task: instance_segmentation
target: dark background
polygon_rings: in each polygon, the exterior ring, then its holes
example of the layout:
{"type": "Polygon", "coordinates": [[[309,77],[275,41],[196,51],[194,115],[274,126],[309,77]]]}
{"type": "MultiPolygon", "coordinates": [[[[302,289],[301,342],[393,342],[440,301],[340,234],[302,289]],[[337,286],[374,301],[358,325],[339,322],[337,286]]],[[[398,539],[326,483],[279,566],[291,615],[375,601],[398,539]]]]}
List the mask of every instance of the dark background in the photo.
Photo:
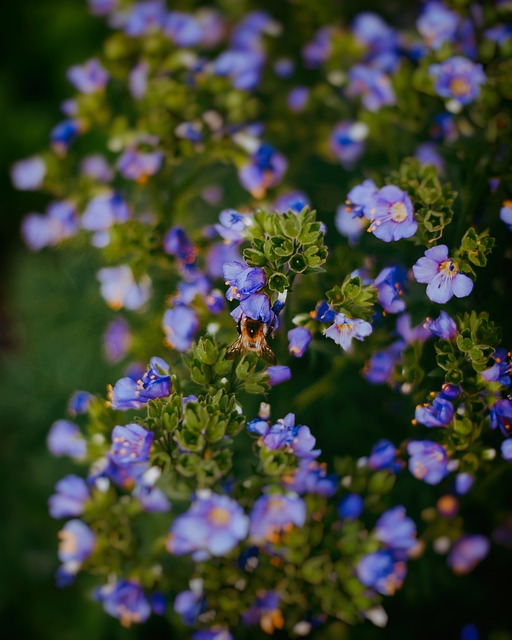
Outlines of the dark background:
{"type": "MultiPolygon", "coordinates": [[[[56,481],[65,474],[77,471],[73,464],[54,459],[47,453],[45,439],[51,422],[63,416],[69,396],[78,388],[100,393],[116,376],[99,361],[101,335],[109,313],[100,300],[94,275],[95,255],[52,250],[32,255],[22,247],[18,229],[22,216],[30,211],[42,211],[47,201],[41,194],[13,191],[7,170],[13,162],[31,155],[47,146],[49,131],[60,118],[59,102],[73,93],[65,78],[66,68],[98,53],[106,30],[101,20],[88,15],[85,0],[11,0],[0,4],[0,23],[4,27],[0,45],[0,198],[1,206],[0,261],[2,277],[0,281],[0,483],[3,506],[0,538],[0,635],[11,640],[65,640],[188,637],[188,633],[172,631],[164,621],[153,620],[145,627],[125,631],[89,597],[96,583],[83,575],[71,589],[59,590],[54,586],[58,523],[48,517],[46,503],[56,481]]],[[[464,580],[450,575],[442,558],[431,553],[422,563],[411,563],[404,591],[385,604],[391,619],[387,630],[377,630],[368,623],[352,630],[338,624],[318,637],[338,639],[409,638],[459,638],[462,625],[474,622],[480,627],[482,638],[511,639],[510,592],[511,550],[495,546],[488,560],[464,580]]],[[[368,387],[355,368],[346,372],[346,382],[322,409],[325,416],[343,416],[344,433],[319,433],[320,445],[362,456],[376,439],[388,434],[387,421],[399,432],[404,426],[392,421],[399,407],[387,404],[388,391],[368,387]]],[[[466,516],[477,528],[489,519],[489,505],[477,503],[466,516]]],[[[400,488],[406,505],[416,501],[416,484],[400,488]]],[[[434,494],[423,493],[419,502],[432,503],[434,494]]],[[[305,410],[304,423],[315,418],[305,410]]],[[[375,8],[373,2],[354,10],[375,8]]],[[[511,473],[499,481],[509,485],[511,473]]],[[[503,509],[503,500],[496,502],[496,508],[503,509]]]]}

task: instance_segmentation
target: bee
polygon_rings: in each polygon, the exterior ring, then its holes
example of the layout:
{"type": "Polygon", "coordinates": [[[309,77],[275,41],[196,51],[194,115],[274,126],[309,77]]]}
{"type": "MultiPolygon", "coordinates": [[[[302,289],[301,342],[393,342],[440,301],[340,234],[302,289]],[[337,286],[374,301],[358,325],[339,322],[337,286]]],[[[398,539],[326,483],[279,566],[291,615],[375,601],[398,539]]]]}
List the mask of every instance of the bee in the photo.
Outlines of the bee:
{"type": "Polygon", "coordinates": [[[276,356],[268,344],[266,338],[270,329],[270,325],[260,320],[255,320],[246,316],[242,315],[238,323],[238,330],[239,336],[235,342],[227,348],[225,359],[229,360],[243,354],[248,351],[257,353],[258,356],[264,359],[272,365],[276,364],[276,356]]]}

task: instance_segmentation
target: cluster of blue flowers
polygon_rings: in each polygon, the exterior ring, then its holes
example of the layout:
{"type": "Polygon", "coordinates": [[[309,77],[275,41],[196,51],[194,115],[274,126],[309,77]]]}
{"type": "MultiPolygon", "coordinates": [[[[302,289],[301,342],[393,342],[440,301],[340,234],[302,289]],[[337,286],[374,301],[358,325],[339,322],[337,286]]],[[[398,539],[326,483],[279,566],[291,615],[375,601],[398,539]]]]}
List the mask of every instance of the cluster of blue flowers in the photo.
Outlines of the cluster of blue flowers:
{"type": "MultiPolygon", "coordinates": [[[[107,399],[79,391],[67,407],[74,421],[58,420],[47,435],[50,452],[89,465],[86,479],[70,474],[58,482],[48,504],[52,518],[70,518],[60,531],[58,584],[69,584],[81,569],[105,578],[94,597],[125,626],[146,621],[151,614],[178,616],[186,626],[196,627],[193,640],[231,640],[239,625],[303,636],[328,619],[386,624],[381,600],[403,586],[410,559],[421,557],[429,541],[456,574],[469,573],[490,551],[489,533],[465,533],[458,505],[491,464],[512,462],[512,415],[510,353],[499,345],[499,331],[485,312],[469,311],[478,269],[485,267],[494,243],[473,207],[486,193],[488,210],[512,230],[512,206],[507,187],[496,178],[509,159],[509,145],[496,134],[509,122],[495,106],[511,96],[499,58],[512,36],[500,13],[471,5],[458,12],[437,0],[424,2],[415,28],[399,32],[374,13],[362,12],[348,24],[297,21],[300,42],[285,55],[288,32],[269,12],[205,7],[192,11],[168,10],[164,1],[89,0],[90,9],[116,30],[103,56],[69,68],[68,79],[77,94],[61,105],[65,118],[50,132],[50,151],[19,162],[12,168],[12,181],[19,190],[47,189],[55,198],[44,213],[30,213],[23,222],[22,235],[33,251],[64,244],[77,248],[82,235],[100,252],[104,265],[97,274],[101,296],[115,314],[104,333],[104,360],[123,367],[124,375],[108,389],[107,399]],[[295,423],[294,412],[272,421],[269,405],[262,402],[258,416],[247,423],[257,464],[233,461],[234,438],[244,439],[244,392],[262,394],[293,377],[301,357],[304,369],[322,361],[330,394],[345,363],[356,361],[369,385],[385,384],[408,400],[413,424],[398,446],[386,438],[378,439],[367,458],[338,458],[331,473],[310,427],[295,423]],[[388,496],[397,475],[440,488],[442,495],[418,525],[388,496]],[[328,224],[317,221],[304,180],[314,162],[338,172],[343,187],[321,184],[316,197],[328,224]],[[107,146],[77,161],[79,179],[68,185],[66,168],[79,154],[78,137],[107,140],[107,146]],[[460,157],[470,166],[472,143],[488,150],[480,166],[484,179],[469,171],[464,183],[450,167],[460,157]],[[458,181],[459,201],[444,176],[458,181]],[[190,570],[190,557],[195,566],[187,581],[173,582],[190,570]]],[[[322,381],[310,381],[315,395],[322,381]]]]}

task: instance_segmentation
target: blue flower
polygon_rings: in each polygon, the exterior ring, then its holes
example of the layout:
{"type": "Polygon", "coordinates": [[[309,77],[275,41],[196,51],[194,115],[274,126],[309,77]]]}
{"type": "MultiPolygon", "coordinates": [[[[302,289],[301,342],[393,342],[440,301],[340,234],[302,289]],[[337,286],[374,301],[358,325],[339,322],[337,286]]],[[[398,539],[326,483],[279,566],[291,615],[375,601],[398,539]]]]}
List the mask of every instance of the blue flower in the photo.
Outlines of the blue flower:
{"type": "Polygon", "coordinates": [[[474,569],[476,565],[488,555],[490,548],[490,542],[488,538],[481,535],[469,534],[465,534],[458,539],[453,545],[447,558],[447,563],[454,573],[461,575],[467,574],[474,569]]]}
{"type": "Polygon", "coordinates": [[[497,348],[494,352],[492,357],[494,360],[494,364],[489,368],[481,372],[481,376],[486,380],[490,382],[498,382],[502,385],[507,387],[511,385],[510,368],[511,370],[510,361],[510,354],[505,348],[497,348]]]}
{"type": "Polygon", "coordinates": [[[51,516],[56,519],[64,517],[77,516],[81,515],[84,511],[85,505],[90,496],[89,489],[84,479],[75,475],[68,475],[61,479],[55,486],[56,493],[51,496],[48,501],[49,511],[51,516]]]}
{"type": "Polygon", "coordinates": [[[473,288],[473,282],[469,277],[459,272],[459,269],[456,263],[448,257],[448,247],[445,245],[439,245],[425,251],[425,256],[419,259],[412,268],[416,280],[421,283],[428,283],[426,293],[430,300],[440,304],[444,303],[451,299],[454,294],[457,298],[465,297],[470,294],[473,288]]]}
{"type": "Polygon", "coordinates": [[[311,311],[309,315],[312,319],[320,322],[329,323],[333,322],[336,315],[336,312],[330,307],[328,303],[324,301],[321,301],[316,304],[315,310],[311,311]]]}
{"type": "Polygon", "coordinates": [[[365,364],[363,370],[363,375],[367,381],[373,384],[380,384],[390,382],[395,366],[400,360],[403,351],[406,345],[404,341],[397,341],[385,349],[379,350],[373,353],[369,360],[365,364]]]}
{"type": "Polygon", "coordinates": [[[138,309],[146,303],[150,296],[150,279],[145,275],[138,284],[134,278],[131,268],[125,264],[117,267],[106,267],[97,272],[97,277],[100,282],[101,293],[107,304],[116,311],[124,307],[130,310],[138,309]]]}
{"type": "Polygon", "coordinates": [[[293,89],[288,93],[287,98],[287,106],[292,112],[301,113],[305,108],[309,99],[310,91],[308,87],[302,86],[298,86],[293,89]]]}
{"type": "Polygon", "coordinates": [[[262,71],[265,60],[264,54],[260,51],[251,50],[247,51],[228,49],[222,53],[213,63],[213,72],[222,77],[229,77],[235,89],[251,91],[257,88],[260,81],[262,71]]]}
{"type": "Polygon", "coordinates": [[[130,347],[131,341],[131,335],[128,323],[124,319],[119,317],[111,321],[108,325],[103,335],[103,347],[105,356],[108,362],[115,363],[123,359],[130,347]]]}
{"type": "Polygon", "coordinates": [[[309,494],[319,495],[327,498],[333,496],[337,491],[339,479],[336,474],[327,474],[327,467],[325,463],[319,463],[315,460],[311,460],[306,457],[300,460],[299,467],[292,473],[283,478],[284,484],[286,488],[294,491],[300,495],[309,494]]]}
{"type": "Polygon", "coordinates": [[[397,551],[405,551],[414,547],[417,543],[416,536],[416,526],[413,520],[406,516],[406,511],[404,506],[397,506],[384,512],[377,521],[375,528],[375,537],[379,540],[389,549],[397,551]]]}
{"type": "Polygon", "coordinates": [[[267,382],[268,385],[272,387],[287,381],[291,379],[291,371],[289,367],[284,365],[274,365],[267,368],[265,372],[269,375],[267,382]]]}
{"type": "Polygon", "coordinates": [[[84,175],[96,181],[103,183],[109,183],[113,178],[113,172],[110,166],[104,156],[100,154],[92,154],[85,157],[80,164],[80,172],[84,175]]]}
{"type": "Polygon", "coordinates": [[[473,485],[474,481],[474,476],[466,472],[456,474],[455,483],[455,488],[456,492],[460,495],[465,495],[470,490],[473,485]]]}
{"type": "Polygon", "coordinates": [[[331,134],[329,143],[332,152],[343,166],[347,169],[351,169],[363,153],[365,147],[364,143],[369,131],[367,125],[361,122],[341,121],[335,127],[331,134]]]}
{"type": "Polygon", "coordinates": [[[448,400],[443,398],[441,394],[436,395],[431,404],[426,403],[422,405],[417,405],[415,412],[415,421],[427,427],[437,427],[446,426],[452,421],[454,414],[454,408],[452,403],[448,400]]]}
{"type": "Polygon", "coordinates": [[[99,232],[110,229],[116,223],[121,223],[126,221],[130,218],[130,213],[126,203],[120,195],[109,189],[109,190],[91,199],[88,203],[82,215],[80,222],[82,228],[90,231],[99,232]]]}
{"type": "Polygon", "coordinates": [[[408,465],[410,471],[414,477],[427,483],[427,484],[436,485],[448,474],[448,458],[446,450],[442,445],[428,440],[422,441],[412,441],[408,443],[407,448],[410,457],[408,465]]]}
{"type": "Polygon", "coordinates": [[[35,214],[30,214],[23,219],[21,232],[24,239],[29,248],[36,251],[48,246],[54,246],[60,243],[61,241],[71,237],[78,231],[78,220],[75,208],[70,202],[64,200],[50,203],[46,211],[45,215],[35,214]]]}
{"type": "Polygon", "coordinates": [[[434,64],[429,67],[429,73],[434,82],[434,88],[437,94],[441,97],[454,100],[461,105],[466,105],[474,101],[480,95],[480,86],[486,82],[486,76],[481,65],[461,56],[454,56],[439,64],[434,64]]]}
{"type": "Polygon", "coordinates": [[[166,12],[165,4],[160,0],[147,0],[143,2],[138,2],[130,7],[130,12],[126,15],[124,25],[124,31],[127,35],[135,37],[142,36],[162,28],[165,20],[166,12]]]}
{"type": "Polygon", "coordinates": [[[290,354],[298,358],[302,357],[308,348],[313,338],[311,331],[310,331],[304,327],[299,326],[289,331],[287,335],[289,341],[288,350],[290,354]]]}
{"type": "Polygon", "coordinates": [[[219,215],[219,223],[214,225],[214,227],[217,232],[226,242],[233,243],[237,243],[242,242],[245,238],[249,224],[249,217],[238,212],[232,209],[225,209],[219,215]]]}
{"type": "Polygon", "coordinates": [[[394,70],[399,59],[399,42],[397,34],[379,15],[371,12],[364,12],[357,15],[354,20],[352,27],[353,34],[358,41],[368,50],[365,56],[364,61],[373,67],[381,69],[389,72],[394,70]]]}
{"type": "Polygon", "coordinates": [[[413,206],[409,196],[406,192],[393,185],[387,185],[379,190],[375,196],[374,208],[370,211],[371,217],[371,223],[368,230],[373,233],[376,237],[386,242],[396,241],[402,238],[409,238],[415,234],[418,226],[414,216],[413,206]]]}
{"type": "Polygon", "coordinates": [[[460,18],[458,14],[447,7],[441,2],[433,1],[429,1],[424,5],[422,13],[417,22],[417,27],[427,46],[434,50],[440,49],[443,44],[447,42],[454,42],[460,18]]]}
{"type": "Polygon", "coordinates": [[[109,453],[109,457],[116,465],[123,466],[128,466],[140,462],[148,462],[149,458],[149,454],[154,438],[154,434],[143,427],[135,423],[131,423],[125,426],[115,426],[112,433],[112,445],[109,453]]]}
{"type": "Polygon", "coordinates": [[[203,33],[201,26],[198,21],[193,15],[178,11],[172,11],[167,14],[164,30],[166,35],[179,47],[189,47],[197,45],[201,40],[203,33]]]}
{"type": "Polygon", "coordinates": [[[442,339],[447,340],[453,339],[457,336],[458,332],[457,326],[455,322],[445,311],[441,311],[437,319],[434,320],[427,318],[424,326],[430,330],[434,335],[442,339]]]}
{"type": "Polygon", "coordinates": [[[356,568],[358,579],[366,586],[371,587],[383,595],[393,595],[402,586],[406,573],[406,565],[404,561],[395,559],[393,552],[388,550],[382,550],[365,555],[359,561],[356,568]]]}
{"type": "Polygon", "coordinates": [[[277,197],[272,208],[278,213],[286,213],[289,211],[298,214],[307,206],[309,207],[311,203],[309,197],[301,191],[291,191],[283,194],[277,197]]]}
{"type": "Polygon", "coordinates": [[[370,212],[374,207],[374,198],[378,190],[373,180],[367,179],[360,184],[355,186],[348,192],[345,204],[340,205],[337,210],[335,221],[336,227],[340,234],[347,237],[353,242],[360,236],[368,224],[366,218],[370,219],[371,215],[370,212]]]}
{"type": "Polygon", "coordinates": [[[104,90],[107,84],[109,77],[108,73],[101,64],[98,59],[91,59],[82,65],[76,65],[70,68],[67,72],[67,78],[74,86],[78,91],[84,94],[92,94],[104,90]]]}
{"type": "Polygon", "coordinates": [[[508,399],[501,399],[494,404],[490,411],[490,422],[492,430],[499,427],[505,437],[509,437],[512,433],[512,401],[508,399]]]}
{"type": "Polygon", "coordinates": [[[501,454],[504,460],[511,462],[512,462],[512,439],[506,439],[508,440],[504,440],[501,444],[501,454]]]}
{"type": "Polygon", "coordinates": [[[190,349],[196,332],[199,326],[199,321],[195,312],[189,307],[182,305],[178,305],[165,311],[163,319],[163,328],[165,335],[167,344],[172,348],[181,352],[190,349]]]}
{"type": "Polygon", "coordinates": [[[258,419],[251,421],[248,426],[248,430],[253,433],[257,433],[263,437],[263,442],[266,447],[271,450],[277,450],[285,448],[289,448],[298,458],[316,458],[320,454],[320,450],[313,450],[316,440],[310,431],[309,427],[302,425],[295,426],[295,415],[290,413],[269,427],[267,423],[258,419]]]}
{"type": "Polygon", "coordinates": [[[236,261],[225,263],[223,267],[223,273],[226,285],[230,285],[225,297],[230,301],[234,299],[242,300],[257,292],[265,285],[266,281],[265,271],[258,267],[249,267],[247,264],[236,261]]]}
{"type": "Polygon", "coordinates": [[[184,624],[188,626],[194,625],[197,621],[198,616],[206,610],[207,603],[203,593],[189,590],[179,592],[174,601],[174,609],[181,617],[184,624]]]}
{"type": "Polygon", "coordinates": [[[128,80],[128,84],[131,95],[136,100],[140,100],[146,95],[148,86],[148,81],[149,67],[148,63],[144,61],[140,61],[131,69],[128,80]]]}
{"type": "Polygon", "coordinates": [[[34,156],[29,158],[19,161],[12,166],[10,174],[12,182],[16,189],[30,191],[39,189],[42,185],[46,172],[46,164],[42,157],[34,156]]]}
{"type": "Polygon", "coordinates": [[[265,196],[267,189],[277,186],[281,181],[287,169],[287,162],[285,157],[276,150],[269,143],[263,143],[251,157],[248,163],[244,164],[239,171],[239,178],[242,185],[256,198],[262,198],[265,196]]]}
{"type": "Polygon", "coordinates": [[[404,293],[404,284],[407,278],[407,272],[403,267],[399,266],[389,267],[382,270],[375,279],[373,284],[378,289],[378,301],[386,313],[401,313],[405,308],[405,302],[401,297],[404,293]]]}
{"type": "Polygon", "coordinates": [[[348,97],[362,96],[362,104],[368,111],[375,112],[384,106],[394,105],[396,102],[396,97],[391,84],[389,76],[384,73],[379,69],[364,65],[358,64],[351,68],[348,74],[348,78],[349,84],[347,90],[348,97]]]}
{"type": "Polygon", "coordinates": [[[121,175],[126,179],[135,181],[141,184],[147,182],[148,178],[158,172],[162,165],[164,158],[163,153],[159,151],[147,152],[139,151],[133,148],[127,148],[117,160],[117,167],[121,175]]]}
{"type": "Polygon", "coordinates": [[[337,510],[339,517],[343,519],[357,519],[363,511],[364,507],[364,501],[362,497],[354,493],[350,493],[342,498],[338,505],[337,510]]]}
{"type": "Polygon", "coordinates": [[[303,527],[306,516],[306,505],[301,498],[293,494],[286,495],[262,495],[255,502],[250,517],[250,537],[253,543],[261,545],[265,543],[278,544],[283,534],[295,526],[303,527]]]}
{"type": "Polygon", "coordinates": [[[436,168],[439,174],[444,174],[444,161],[438,151],[438,146],[433,143],[425,143],[418,145],[413,156],[417,158],[422,166],[432,165],[436,168]]]}
{"type": "Polygon", "coordinates": [[[373,470],[381,470],[386,469],[396,474],[403,466],[403,462],[397,460],[397,450],[394,444],[390,441],[385,439],[381,439],[373,447],[368,460],[368,467],[373,470]]]}
{"type": "Polygon", "coordinates": [[[504,222],[507,227],[509,231],[512,231],[512,199],[504,201],[499,215],[500,219],[504,222]]]}
{"type": "Polygon", "coordinates": [[[96,591],[94,595],[97,600],[102,603],[105,611],[110,615],[119,619],[122,626],[128,628],[134,623],[143,623],[147,620],[151,613],[151,606],[140,585],[132,581],[124,580],[120,580],[112,584],[105,585],[96,591]]]}
{"type": "Polygon", "coordinates": [[[81,435],[79,427],[75,424],[66,420],[57,420],[52,426],[47,438],[47,445],[50,452],[55,456],[61,456],[65,455],[77,460],[83,459],[86,455],[87,447],[85,439],[81,435]]]}
{"type": "Polygon", "coordinates": [[[313,40],[305,45],[302,49],[302,55],[306,68],[316,68],[321,66],[324,61],[328,58],[331,52],[332,44],[332,35],[334,31],[333,27],[326,26],[321,28],[316,32],[313,40]]]}
{"type": "Polygon", "coordinates": [[[234,640],[232,635],[227,629],[217,626],[211,629],[207,630],[200,630],[193,633],[192,640],[234,640]]]}
{"type": "Polygon", "coordinates": [[[371,324],[363,320],[355,318],[350,318],[341,313],[337,313],[334,319],[334,324],[323,332],[325,336],[332,339],[345,350],[349,350],[353,337],[361,341],[366,337],[372,333],[372,328],[371,324]]]}
{"type": "Polygon", "coordinates": [[[96,535],[85,523],[78,519],[74,519],[67,522],[58,534],[59,540],[58,557],[62,564],[57,573],[57,578],[58,586],[65,586],[71,582],[80,569],[82,564],[91,555],[94,550],[96,542],[96,535]]]}
{"type": "Polygon", "coordinates": [[[75,119],[68,119],[60,122],[50,131],[50,145],[57,155],[64,156],[73,142],[83,131],[83,126],[81,122],[75,119]]]}
{"type": "Polygon", "coordinates": [[[208,491],[197,497],[187,512],[177,517],[173,523],[168,537],[166,547],[169,552],[175,555],[181,555],[192,553],[192,557],[197,561],[201,561],[213,556],[223,556],[233,549],[240,541],[246,538],[249,526],[249,521],[242,508],[236,501],[226,496],[212,493],[208,491]]]}

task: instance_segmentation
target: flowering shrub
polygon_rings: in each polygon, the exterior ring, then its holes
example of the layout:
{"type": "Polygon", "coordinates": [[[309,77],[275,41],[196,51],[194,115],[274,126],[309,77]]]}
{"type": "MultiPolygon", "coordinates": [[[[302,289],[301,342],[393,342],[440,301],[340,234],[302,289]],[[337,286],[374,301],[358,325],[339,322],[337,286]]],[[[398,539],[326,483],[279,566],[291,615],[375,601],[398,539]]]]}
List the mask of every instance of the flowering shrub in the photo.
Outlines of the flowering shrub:
{"type": "Polygon", "coordinates": [[[96,600],[125,627],[144,622],[154,613],[191,627],[195,640],[239,638],[244,626],[301,637],[333,621],[387,623],[382,601],[406,584],[408,563],[421,563],[429,546],[447,555],[446,571],[467,574],[490,553],[489,532],[467,526],[458,508],[484,485],[481,480],[509,465],[512,416],[510,354],[501,342],[501,326],[506,324],[505,281],[499,270],[511,221],[508,187],[512,126],[505,102],[511,98],[505,2],[485,9],[459,1],[457,11],[434,0],[425,4],[415,26],[400,32],[372,12],[348,20],[333,4],[318,11],[306,0],[266,11],[248,2],[175,11],[159,1],[89,0],[91,12],[105,17],[113,30],[99,56],[69,69],[68,78],[77,93],[61,105],[65,118],[50,132],[50,149],[14,165],[11,179],[19,189],[47,191],[54,199],[44,213],[29,213],[21,229],[28,247],[36,251],[64,244],[78,251],[86,241],[98,250],[103,267],[97,272],[98,290],[113,314],[103,336],[106,366],[121,362],[125,373],[101,397],[78,391],[69,403],[70,418],[51,425],[47,443],[52,454],[74,458],[83,471],[59,479],[48,505],[52,518],[69,518],[60,531],[58,585],[68,585],[81,570],[97,576],[96,600]],[[383,405],[379,440],[356,456],[327,450],[328,466],[317,441],[317,430],[345,428],[337,415],[324,416],[317,408],[337,395],[352,364],[365,379],[367,399],[378,385],[412,422],[409,430],[387,424],[394,415],[383,405]],[[429,508],[403,503],[394,488],[403,482],[434,486],[429,508]]]}

